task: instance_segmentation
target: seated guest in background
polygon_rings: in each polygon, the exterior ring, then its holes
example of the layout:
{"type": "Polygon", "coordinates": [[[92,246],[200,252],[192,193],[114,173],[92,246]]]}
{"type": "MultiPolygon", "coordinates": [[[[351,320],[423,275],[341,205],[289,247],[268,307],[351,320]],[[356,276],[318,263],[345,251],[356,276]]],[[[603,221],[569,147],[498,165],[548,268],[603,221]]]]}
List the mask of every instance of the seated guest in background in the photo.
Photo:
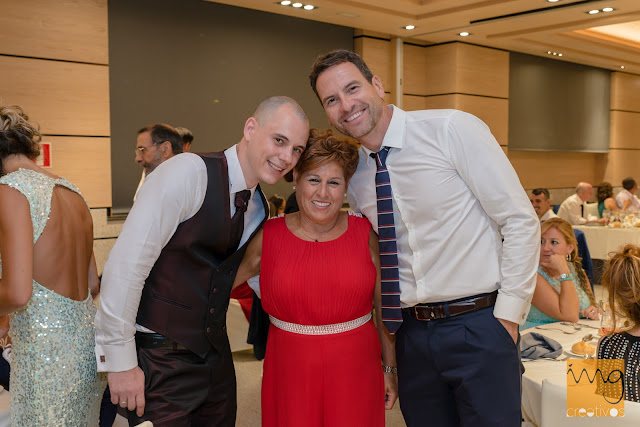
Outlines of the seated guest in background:
{"type": "Polygon", "coordinates": [[[264,309],[270,315],[272,324],[269,330],[262,388],[262,426],[385,426],[384,408],[392,408],[397,396],[397,380],[393,369],[396,365],[393,341],[381,319],[380,266],[377,237],[367,219],[341,210],[348,184],[358,164],[358,147],[348,140],[334,136],[330,130],[320,131],[312,129],[307,149],[293,171],[299,212],[268,220],[249,246],[238,271],[234,285],[260,273],[260,292],[264,309]],[[371,319],[371,310],[375,304],[376,324],[371,319]],[[385,372],[382,365],[390,365],[385,372]]]}
{"type": "Polygon", "coordinates": [[[602,218],[603,216],[603,212],[605,209],[611,211],[617,211],[618,207],[614,198],[613,197],[613,189],[611,184],[607,182],[602,182],[598,187],[597,193],[598,205],[598,209],[599,217],[602,218]]]}
{"type": "Polygon", "coordinates": [[[588,279],[581,265],[581,260],[578,255],[577,244],[571,224],[560,218],[553,218],[541,223],[541,237],[540,264],[531,308],[526,321],[521,330],[529,328],[537,325],[559,321],[577,322],[580,316],[590,319],[598,319],[598,312],[588,279]]]}
{"type": "Polygon", "coordinates": [[[189,129],[182,127],[176,127],[175,129],[178,133],[182,139],[183,143],[182,151],[185,152],[190,152],[190,149],[194,139],[193,135],[189,129]]]}
{"type": "Polygon", "coordinates": [[[276,194],[272,196],[267,200],[274,206],[275,210],[270,216],[271,217],[278,216],[283,213],[284,213],[285,209],[285,199],[281,196],[277,194],[276,194]]]}
{"type": "Polygon", "coordinates": [[[535,188],[531,193],[529,197],[535,211],[537,215],[541,222],[543,222],[551,218],[558,217],[551,208],[551,202],[549,192],[546,188],[535,188]]]}
{"type": "Polygon", "coordinates": [[[615,331],[618,314],[630,321],[632,325],[630,330],[605,336],[599,342],[597,359],[620,359],[625,360],[624,374],[625,400],[640,402],[639,384],[640,372],[640,314],[640,247],[628,243],[623,250],[612,256],[602,278],[602,285],[608,291],[610,307],[616,307],[616,310],[612,310],[612,331],[615,331]]]}
{"type": "Polygon", "coordinates": [[[588,216],[586,203],[593,195],[593,188],[591,184],[584,182],[580,182],[576,188],[576,193],[566,199],[561,205],[557,216],[567,221],[572,225],[581,225],[593,223],[597,223],[604,224],[604,218],[598,218],[594,216],[588,216]]]}
{"type": "Polygon", "coordinates": [[[635,193],[637,192],[638,186],[635,180],[631,177],[628,177],[623,180],[622,184],[623,188],[616,196],[615,200],[618,207],[619,208],[624,211],[629,209],[635,211],[640,210],[640,202],[637,197],[635,193]]]}

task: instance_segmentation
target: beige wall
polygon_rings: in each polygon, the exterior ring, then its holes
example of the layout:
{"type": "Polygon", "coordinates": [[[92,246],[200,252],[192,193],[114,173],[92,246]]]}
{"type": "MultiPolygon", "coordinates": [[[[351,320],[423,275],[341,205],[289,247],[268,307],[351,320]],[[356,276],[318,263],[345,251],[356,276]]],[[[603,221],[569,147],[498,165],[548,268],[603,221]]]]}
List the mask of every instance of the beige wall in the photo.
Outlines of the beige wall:
{"type": "Polygon", "coordinates": [[[52,0],[3,0],[0,4],[0,67],[3,77],[0,81],[0,104],[20,104],[33,121],[37,122],[43,135],[42,142],[51,143],[51,172],[65,177],[78,186],[91,208],[94,221],[94,248],[100,272],[122,224],[107,221],[107,208],[111,206],[111,179],[109,89],[107,0],[76,1],[66,5],[52,0]]]}
{"type": "MultiPolygon", "coordinates": [[[[633,176],[640,181],[640,146],[640,76],[617,72],[612,73],[611,88],[611,115],[610,150],[608,154],[580,153],[508,151],[509,52],[461,43],[450,43],[432,46],[404,45],[403,53],[404,67],[403,81],[404,85],[403,108],[409,110],[436,108],[456,108],[473,114],[485,121],[513,164],[525,189],[544,187],[557,190],[558,199],[572,193],[576,184],[583,180],[596,185],[604,180],[609,181],[616,188],[625,176],[633,176]]],[[[367,39],[367,32],[362,32],[357,40],[356,49],[371,66],[373,73],[384,74],[383,82],[390,87],[392,82],[388,80],[391,73],[387,66],[392,63],[392,43],[378,38],[367,39]]]]}

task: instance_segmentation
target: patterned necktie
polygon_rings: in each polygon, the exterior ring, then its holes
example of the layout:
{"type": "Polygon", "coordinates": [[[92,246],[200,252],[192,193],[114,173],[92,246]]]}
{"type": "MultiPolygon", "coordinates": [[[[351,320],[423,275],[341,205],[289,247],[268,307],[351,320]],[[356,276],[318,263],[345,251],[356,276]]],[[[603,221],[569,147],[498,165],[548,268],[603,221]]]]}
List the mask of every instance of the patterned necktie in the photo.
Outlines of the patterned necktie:
{"type": "Polygon", "coordinates": [[[240,243],[244,229],[244,213],[246,212],[249,199],[251,194],[250,190],[243,190],[237,193],[236,193],[234,202],[236,210],[231,220],[230,241],[230,247],[234,248],[234,249],[238,247],[240,243]]]}
{"type": "Polygon", "coordinates": [[[378,220],[378,227],[381,273],[382,319],[384,324],[392,335],[400,328],[402,322],[402,316],[400,302],[399,275],[396,236],[393,210],[392,191],[389,176],[386,165],[386,160],[390,147],[385,147],[379,152],[370,154],[376,160],[377,170],[375,179],[377,200],[378,220]]]}

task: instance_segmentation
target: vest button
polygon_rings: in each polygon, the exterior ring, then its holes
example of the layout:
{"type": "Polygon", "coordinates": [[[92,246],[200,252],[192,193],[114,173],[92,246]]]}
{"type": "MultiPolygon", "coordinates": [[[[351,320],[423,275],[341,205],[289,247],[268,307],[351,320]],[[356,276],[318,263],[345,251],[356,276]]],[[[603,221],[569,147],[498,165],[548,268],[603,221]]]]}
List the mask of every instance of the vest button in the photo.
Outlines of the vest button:
{"type": "Polygon", "coordinates": [[[210,333],[211,329],[210,327],[207,327],[206,330],[207,333],[210,333]]]}
{"type": "Polygon", "coordinates": [[[212,314],[213,314],[215,310],[213,309],[215,308],[210,308],[209,313],[212,314]]]}

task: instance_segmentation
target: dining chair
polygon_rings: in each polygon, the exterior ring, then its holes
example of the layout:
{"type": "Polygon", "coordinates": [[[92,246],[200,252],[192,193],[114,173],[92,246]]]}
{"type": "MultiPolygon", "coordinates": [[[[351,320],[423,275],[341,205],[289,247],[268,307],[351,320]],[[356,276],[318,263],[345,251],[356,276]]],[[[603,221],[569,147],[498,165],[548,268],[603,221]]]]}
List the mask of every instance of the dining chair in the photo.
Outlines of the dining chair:
{"type": "Polygon", "coordinates": [[[600,427],[640,426],[640,403],[625,401],[624,406],[624,417],[567,417],[567,388],[553,383],[547,380],[542,380],[542,387],[541,410],[541,427],[559,427],[592,425],[600,427]]]}

